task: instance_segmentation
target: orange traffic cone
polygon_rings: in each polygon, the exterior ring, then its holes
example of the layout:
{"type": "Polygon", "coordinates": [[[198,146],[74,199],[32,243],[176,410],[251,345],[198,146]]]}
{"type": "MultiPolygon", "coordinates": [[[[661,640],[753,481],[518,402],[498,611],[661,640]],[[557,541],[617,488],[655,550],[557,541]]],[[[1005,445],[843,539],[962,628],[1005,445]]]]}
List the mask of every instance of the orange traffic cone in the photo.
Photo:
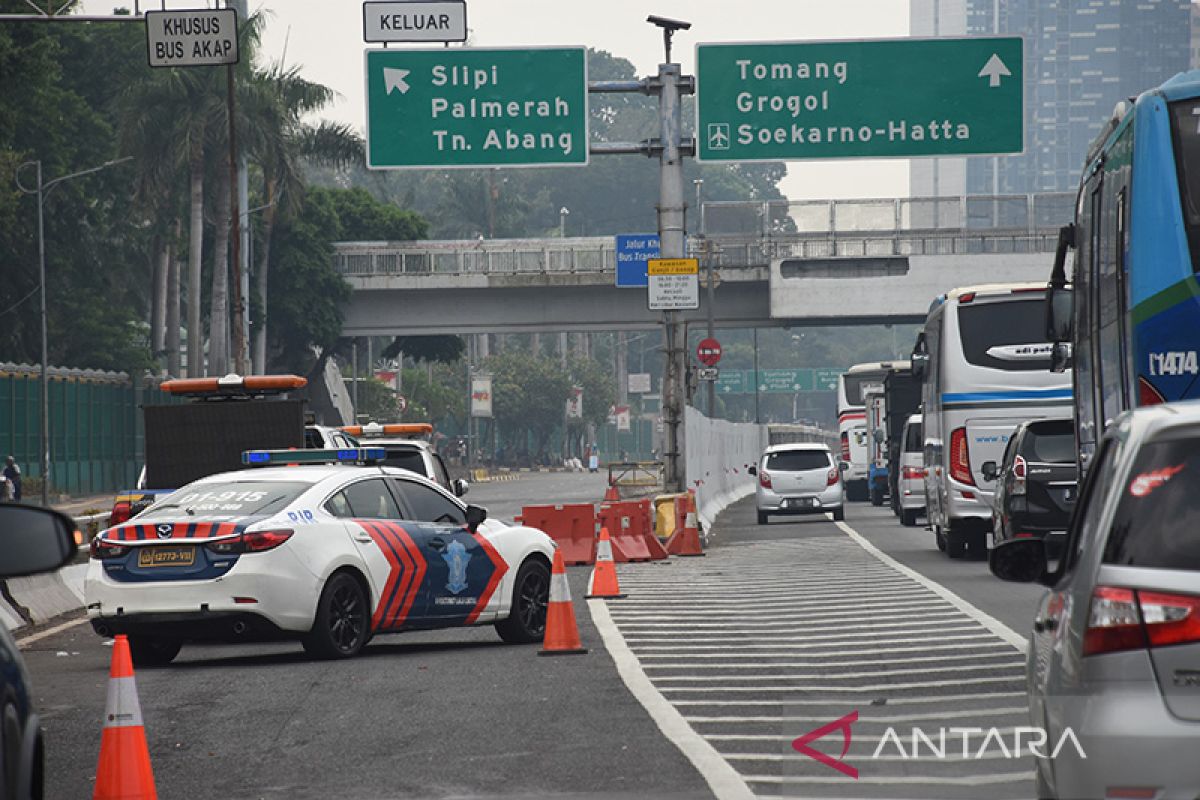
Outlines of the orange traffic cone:
{"type": "Polygon", "coordinates": [[[666,549],[671,555],[682,556],[704,556],[696,520],[695,494],[690,490],[685,497],[678,498],[677,501],[685,504],[686,511],[682,526],[677,529],[667,542],[666,549]]]}
{"type": "Polygon", "coordinates": [[[615,483],[610,483],[605,492],[604,499],[603,497],[604,502],[619,502],[621,498],[619,494],[618,489],[615,483]]]}
{"type": "Polygon", "coordinates": [[[157,796],[136,687],[128,641],[126,635],[117,635],[114,643],[100,753],[95,782],[93,800],[156,800],[157,796]]]}
{"type": "Polygon", "coordinates": [[[587,599],[599,598],[606,599],[620,599],[628,596],[620,592],[609,533],[607,527],[602,527],[600,532],[595,565],[589,580],[587,599]]]}
{"type": "Polygon", "coordinates": [[[556,549],[554,555],[546,620],[543,648],[538,655],[586,654],[588,650],[582,647],[578,631],[563,558],[561,550],[556,549]]]}

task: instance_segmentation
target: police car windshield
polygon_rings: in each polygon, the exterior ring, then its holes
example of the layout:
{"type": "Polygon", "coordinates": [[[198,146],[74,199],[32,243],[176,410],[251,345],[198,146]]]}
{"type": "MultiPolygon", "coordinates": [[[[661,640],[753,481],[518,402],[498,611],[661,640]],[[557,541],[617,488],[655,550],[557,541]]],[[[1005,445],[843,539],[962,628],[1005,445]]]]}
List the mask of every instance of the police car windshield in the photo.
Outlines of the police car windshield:
{"type": "Polygon", "coordinates": [[[384,461],[384,465],[409,470],[417,474],[427,476],[424,462],[421,452],[414,448],[397,448],[387,447],[387,456],[384,461]]]}
{"type": "Polygon", "coordinates": [[[205,482],[191,485],[179,490],[141,515],[138,519],[176,518],[180,516],[201,516],[217,514],[224,516],[243,516],[272,514],[284,508],[312,485],[308,483],[285,481],[259,481],[205,482]]]}

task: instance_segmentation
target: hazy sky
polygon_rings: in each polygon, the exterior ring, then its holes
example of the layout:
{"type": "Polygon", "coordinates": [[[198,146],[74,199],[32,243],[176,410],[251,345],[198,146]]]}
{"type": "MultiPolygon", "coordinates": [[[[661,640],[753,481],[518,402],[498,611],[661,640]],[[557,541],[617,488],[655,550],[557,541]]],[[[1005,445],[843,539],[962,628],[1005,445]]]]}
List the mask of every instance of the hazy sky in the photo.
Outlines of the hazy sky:
{"type": "MultiPolygon", "coordinates": [[[[473,45],[491,47],[533,45],[579,45],[605,50],[632,61],[641,76],[653,74],[663,55],[661,30],[644,21],[649,13],[692,22],[692,29],[676,34],[673,54],[686,74],[694,74],[695,43],[898,37],[908,34],[908,0],[627,0],[467,0],[467,17],[473,45]]],[[[331,86],[341,98],[321,115],[364,128],[362,6],[354,0],[250,0],[251,11],[261,8],[270,11],[264,44],[266,57],[275,60],[285,57],[288,65],[300,65],[306,78],[331,86]]],[[[791,162],[782,189],[792,199],[838,197],[891,197],[907,195],[907,160],[882,161],[791,162]]],[[[107,13],[116,3],[111,0],[85,0],[83,7],[92,13],[107,13]]],[[[202,7],[213,2],[168,0],[168,8],[202,7]]],[[[160,3],[143,1],[142,8],[157,8],[160,3]]]]}

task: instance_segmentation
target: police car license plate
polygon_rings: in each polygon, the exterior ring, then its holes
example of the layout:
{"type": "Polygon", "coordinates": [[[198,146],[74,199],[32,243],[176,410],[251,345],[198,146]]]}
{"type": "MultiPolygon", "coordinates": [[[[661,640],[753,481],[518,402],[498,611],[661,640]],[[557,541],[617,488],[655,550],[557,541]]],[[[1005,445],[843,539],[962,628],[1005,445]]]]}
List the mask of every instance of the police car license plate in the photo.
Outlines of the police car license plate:
{"type": "Polygon", "coordinates": [[[189,546],[179,547],[142,547],[138,553],[138,566],[147,568],[179,566],[190,566],[194,564],[195,558],[195,547],[189,546]]]}

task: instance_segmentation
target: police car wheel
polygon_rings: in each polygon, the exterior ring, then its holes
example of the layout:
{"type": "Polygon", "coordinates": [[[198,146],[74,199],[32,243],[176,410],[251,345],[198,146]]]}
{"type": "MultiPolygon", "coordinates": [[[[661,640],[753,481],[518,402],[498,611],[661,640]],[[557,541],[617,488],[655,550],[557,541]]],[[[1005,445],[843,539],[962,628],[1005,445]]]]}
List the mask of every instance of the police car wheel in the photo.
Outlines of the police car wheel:
{"type": "Polygon", "coordinates": [[[323,589],[312,629],[302,641],[305,650],[316,657],[330,659],[353,657],[361,650],[369,637],[369,611],[366,598],[358,581],[348,573],[340,572],[332,576],[323,589]]]}
{"type": "Polygon", "coordinates": [[[133,663],[138,668],[147,667],[164,666],[170,663],[180,652],[183,643],[178,640],[151,636],[129,635],[129,641],[130,651],[133,663]]]}
{"type": "Polygon", "coordinates": [[[531,558],[522,565],[514,582],[514,591],[511,614],[508,618],[496,623],[495,627],[502,640],[511,643],[532,643],[542,641],[545,633],[546,612],[549,596],[550,574],[544,562],[531,558]]]}

